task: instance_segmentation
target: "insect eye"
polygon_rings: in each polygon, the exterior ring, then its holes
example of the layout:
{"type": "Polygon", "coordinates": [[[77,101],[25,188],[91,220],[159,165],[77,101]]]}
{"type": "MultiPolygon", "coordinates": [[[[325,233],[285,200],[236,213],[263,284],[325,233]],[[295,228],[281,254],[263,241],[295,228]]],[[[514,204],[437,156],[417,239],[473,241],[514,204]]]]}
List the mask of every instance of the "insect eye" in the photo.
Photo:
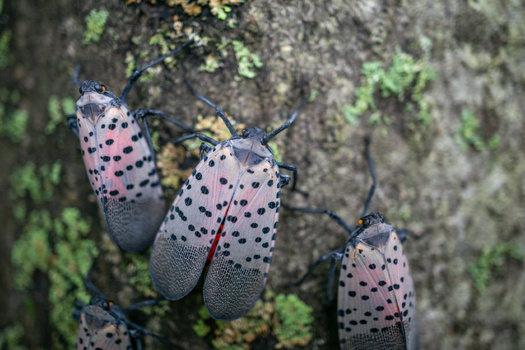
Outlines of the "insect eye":
{"type": "Polygon", "coordinates": [[[94,86],[95,91],[99,93],[103,92],[104,90],[105,92],[105,87],[102,85],[98,83],[97,82],[94,86]]]}
{"type": "Polygon", "coordinates": [[[369,218],[365,218],[359,221],[363,222],[362,223],[363,228],[364,227],[368,227],[370,224],[370,220],[369,218]]]}

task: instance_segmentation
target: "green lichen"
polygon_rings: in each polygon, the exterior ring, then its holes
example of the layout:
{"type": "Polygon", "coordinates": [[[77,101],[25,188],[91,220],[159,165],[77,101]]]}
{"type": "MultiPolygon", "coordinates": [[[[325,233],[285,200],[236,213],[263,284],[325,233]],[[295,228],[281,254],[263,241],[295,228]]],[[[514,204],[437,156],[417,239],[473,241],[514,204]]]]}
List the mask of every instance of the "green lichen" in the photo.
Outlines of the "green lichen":
{"type": "Polygon", "coordinates": [[[89,301],[89,295],[86,291],[83,284],[83,277],[87,272],[92,263],[93,257],[98,253],[94,242],[85,238],[90,230],[90,224],[82,218],[79,210],[75,208],[65,208],[59,217],[55,218],[45,209],[36,210],[30,213],[28,224],[23,228],[22,233],[13,246],[12,255],[12,262],[16,272],[14,280],[15,287],[22,292],[26,291],[33,286],[33,275],[37,269],[47,274],[50,282],[49,295],[49,302],[51,306],[50,320],[57,333],[54,338],[67,339],[68,347],[57,344],[55,348],[69,348],[74,344],[77,325],[71,316],[75,299],[85,303],[89,301]]]}
{"type": "Polygon", "coordinates": [[[238,72],[241,77],[245,77],[251,79],[253,78],[258,74],[252,69],[257,68],[261,68],[263,64],[262,63],[258,55],[251,53],[248,48],[246,48],[242,42],[233,39],[232,43],[238,65],[238,72]]]}
{"type": "Polygon", "coordinates": [[[206,307],[204,305],[199,309],[199,313],[200,317],[201,317],[193,327],[193,329],[197,335],[197,336],[202,337],[204,337],[210,333],[211,329],[211,327],[206,324],[206,320],[209,320],[211,317],[207,311],[206,307]]]}
{"type": "Polygon", "coordinates": [[[59,183],[60,179],[60,174],[62,167],[61,161],[58,161],[51,165],[44,165],[37,169],[36,165],[32,162],[29,162],[25,165],[14,169],[10,178],[11,192],[14,197],[23,198],[28,194],[34,203],[39,204],[45,201],[50,201],[53,195],[53,187],[59,183]]]}
{"type": "Polygon", "coordinates": [[[270,141],[268,144],[272,150],[273,152],[274,157],[277,162],[282,162],[282,156],[277,145],[275,141],[270,141]]]}
{"type": "Polygon", "coordinates": [[[213,334],[215,337],[212,341],[213,347],[220,350],[235,349],[250,350],[250,344],[258,338],[263,338],[273,334],[279,342],[275,349],[282,348],[291,349],[297,346],[307,346],[312,336],[310,332],[311,324],[313,322],[312,309],[306,305],[295,295],[286,295],[280,294],[276,296],[268,290],[248,314],[240,319],[229,322],[221,321],[212,321],[204,305],[199,311],[201,318],[193,327],[198,336],[203,337],[213,334]],[[216,329],[212,333],[212,328],[216,329]]]}
{"type": "MultiPolygon", "coordinates": [[[[93,257],[97,255],[97,250],[94,242],[86,238],[91,229],[89,222],[83,219],[79,210],[75,208],[64,208],[57,217],[47,207],[53,200],[54,188],[59,184],[62,166],[61,161],[37,167],[31,162],[14,170],[10,178],[11,190],[10,194],[14,202],[14,216],[23,226],[13,245],[11,259],[15,273],[13,281],[16,288],[25,294],[33,287],[33,275],[37,270],[48,275],[50,285],[48,295],[51,310],[49,316],[53,329],[52,336],[54,349],[71,348],[74,344],[77,325],[71,316],[74,306],[74,301],[78,300],[85,303],[89,301],[89,296],[84,287],[83,278],[92,263],[93,257]],[[27,214],[26,201],[34,209],[27,214]]],[[[29,294],[26,295],[29,315],[35,312],[34,304],[29,294]]]]}
{"type": "Polygon", "coordinates": [[[158,296],[154,287],[152,283],[149,271],[149,259],[145,255],[134,254],[129,257],[131,261],[127,266],[128,273],[132,276],[129,277],[129,282],[133,289],[138,291],[142,293],[145,297],[153,298],[158,296]]]}
{"type": "Polygon", "coordinates": [[[19,344],[23,342],[25,334],[24,329],[22,325],[17,323],[18,324],[11,325],[4,328],[0,331],[0,349],[19,350],[25,350],[28,348],[19,344]]]}
{"type": "Polygon", "coordinates": [[[53,95],[49,98],[48,105],[48,115],[50,119],[46,125],[44,129],[45,134],[49,135],[53,133],[58,125],[66,122],[66,116],[75,112],[75,101],[71,98],[65,98],[61,100],[58,96],[53,95]]]}
{"type": "Polygon", "coordinates": [[[501,140],[500,136],[497,134],[493,135],[487,142],[480,134],[480,123],[474,114],[470,111],[464,108],[461,113],[461,122],[455,139],[456,141],[464,151],[471,147],[478,151],[482,151],[487,149],[494,150],[498,148],[501,140]]]}
{"type": "Polygon", "coordinates": [[[205,58],[205,62],[203,65],[199,66],[198,70],[206,72],[211,73],[215,72],[219,67],[220,66],[218,58],[210,55],[205,58]]]}
{"type": "Polygon", "coordinates": [[[319,91],[315,89],[312,89],[309,94],[308,101],[310,103],[314,101],[317,97],[319,93],[319,91]]]}
{"type": "Polygon", "coordinates": [[[523,252],[520,246],[518,245],[506,242],[501,242],[493,246],[487,246],[482,249],[482,252],[476,263],[470,264],[468,270],[474,281],[474,285],[481,295],[484,293],[490,284],[490,282],[495,280],[502,272],[502,268],[507,261],[507,257],[520,262],[523,260],[523,252]]]}
{"type": "Polygon", "coordinates": [[[20,143],[25,135],[27,124],[29,117],[28,112],[24,110],[20,109],[15,109],[9,114],[5,105],[0,104],[0,136],[4,136],[9,138],[12,142],[16,143],[20,143]]]}
{"type": "Polygon", "coordinates": [[[2,88],[0,91],[0,136],[6,137],[10,138],[12,142],[17,143],[21,142],[21,141],[25,135],[26,128],[29,117],[27,111],[15,107],[19,102],[20,98],[20,94],[18,90],[13,90],[11,91],[6,88],[2,88]]]}
{"type": "Polygon", "coordinates": [[[24,219],[25,220],[27,213],[27,207],[25,203],[26,202],[18,202],[20,203],[16,203],[13,207],[13,216],[18,223],[23,223],[24,219]]]}
{"type": "Polygon", "coordinates": [[[19,290],[26,290],[33,287],[33,275],[36,270],[47,271],[51,260],[52,249],[48,240],[48,236],[52,228],[52,218],[47,210],[44,209],[31,212],[27,224],[24,228],[21,236],[13,245],[11,258],[13,265],[17,268],[17,272],[14,276],[14,285],[19,290]]]}
{"type": "Polygon", "coordinates": [[[84,303],[89,302],[90,296],[84,286],[83,279],[93,262],[93,257],[99,255],[94,241],[86,239],[90,229],[90,224],[82,218],[80,211],[76,208],[64,208],[61,217],[54,220],[54,226],[56,235],[54,249],[53,260],[49,267],[48,274],[50,280],[49,301],[52,306],[50,314],[50,319],[60,337],[66,338],[70,347],[75,341],[77,324],[71,317],[76,299],[84,303]]]}
{"type": "Polygon", "coordinates": [[[105,10],[100,10],[93,9],[90,13],[85,19],[86,25],[86,31],[84,32],[84,36],[83,43],[86,44],[99,42],[102,34],[104,31],[106,22],[109,16],[109,12],[105,10]]]}
{"type": "Polygon", "coordinates": [[[424,55],[420,60],[407,53],[397,50],[392,59],[392,63],[387,69],[383,69],[383,63],[378,61],[364,62],[362,68],[364,83],[355,90],[355,104],[345,104],[342,108],[342,114],[350,124],[355,124],[359,117],[368,114],[368,120],[369,124],[387,125],[391,124],[392,119],[377,107],[379,101],[376,96],[378,95],[383,99],[394,97],[403,104],[407,112],[415,115],[415,119],[409,123],[409,128],[414,129],[417,123],[424,126],[431,122],[429,103],[424,98],[424,92],[429,82],[436,78],[436,73],[429,65],[429,54],[432,42],[427,38],[421,38],[420,45],[424,55]]]}
{"type": "Polygon", "coordinates": [[[2,69],[8,66],[12,63],[13,59],[13,58],[9,50],[9,43],[11,39],[12,35],[12,34],[10,30],[5,30],[0,36],[0,69],[2,69]]]}
{"type": "Polygon", "coordinates": [[[311,329],[311,325],[315,318],[312,315],[313,309],[300,300],[297,295],[292,294],[288,295],[280,294],[275,299],[275,313],[274,317],[275,321],[274,331],[273,332],[279,342],[276,348],[282,348],[290,349],[296,346],[306,346],[312,338],[311,329]]]}

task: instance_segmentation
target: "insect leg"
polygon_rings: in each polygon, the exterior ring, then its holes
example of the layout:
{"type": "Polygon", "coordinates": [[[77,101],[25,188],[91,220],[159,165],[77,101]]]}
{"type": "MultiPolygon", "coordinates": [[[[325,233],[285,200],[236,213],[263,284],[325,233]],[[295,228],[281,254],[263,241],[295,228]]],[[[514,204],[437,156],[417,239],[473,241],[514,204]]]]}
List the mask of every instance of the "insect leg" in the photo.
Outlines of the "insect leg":
{"type": "Polygon", "coordinates": [[[133,328],[139,332],[153,337],[157,339],[165,344],[170,346],[176,349],[180,349],[182,350],[182,348],[170,342],[164,338],[152,332],[147,329],[132,322],[126,319],[126,323],[128,326],[133,328]]]}
{"type": "Polygon", "coordinates": [[[353,229],[350,225],[349,225],[339,216],[333,212],[329,210],[316,209],[312,208],[294,208],[287,205],[283,203],[282,206],[289,210],[294,211],[306,213],[313,213],[326,214],[338,224],[345,229],[348,233],[352,233],[353,229]]]}
{"type": "MultiPolygon", "coordinates": [[[[287,284],[287,287],[292,287],[297,286],[303,283],[306,278],[318,267],[321,263],[331,259],[335,260],[339,260],[342,259],[344,250],[346,248],[341,248],[339,249],[331,252],[320,257],[315,263],[311,265],[308,271],[303,275],[299,281],[287,284]]],[[[332,278],[332,283],[333,281],[333,276],[332,278]]],[[[335,261],[334,264],[335,266],[335,261]]]]}
{"type": "Polygon", "coordinates": [[[205,156],[205,154],[211,151],[212,147],[206,143],[202,142],[199,149],[200,153],[200,160],[202,160],[205,156]]]}
{"type": "Polygon", "coordinates": [[[286,170],[292,171],[293,175],[292,178],[293,178],[291,191],[294,191],[296,187],[297,177],[297,167],[294,165],[283,163],[279,163],[278,161],[277,165],[281,168],[288,169],[286,170]]]}
{"type": "Polygon", "coordinates": [[[82,307],[83,309],[84,304],[77,300],[75,300],[74,303],[74,307],[73,316],[74,320],[78,323],[80,319],[81,311],[82,307]]]}
{"type": "Polygon", "coordinates": [[[147,300],[137,303],[125,308],[124,308],[120,310],[124,313],[127,313],[133,311],[137,309],[145,306],[149,306],[154,305],[162,301],[164,301],[167,299],[150,299],[152,300],[147,300]]]}
{"type": "Polygon", "coordinates": [[[280,182],[281,188],[289,184],[291,180],[290,176],[282,174],[281,176],[280,174],[280,182]]]}
{"type": "Polygon", "coordinates": [[[237,135],[237,133],[226,115],[222,109],[213,103],[203,96],[196,92],[188,79],[185,79],[186,83],[190,89],[193,95],[202,101],[206,103],[215,109],[217,114],[223,121],[227,127],[231,134],[233,136],[237,135]]]}
{"type": "Polygon", "coordinates": [[[333,284],[335,276],[336,261],[342,259],[343,255],[343,251],[342,251],[340,256],[337,256],[337,258],[332,258],[330,265],[328,277],[327,290],[327,297],[326,304],[327,306],[331,304],[332,300],[333,290],[333,284]]]}
{"type": "Polygon", "coordinates": [[[219,144],[219,142],[206,135],[199,133],[195,133],[193,134],[187,135],[174,140],[170,140],[171,143],[176,144],[177,144],[190,139],[197,138],[205,142],[207,142],[215,146],[215,145],[219,144]]]}
{"type": "Polygon", "coordinates": [[[77,118],[75,114],[71,114],[66,116],[68,124],[68,128],[79,138],[79,134],[77,118]]]}
{"type": "Polygon", "coordinates": [[[132,87],[136,81],[145,70],[156,64],[177,53],[182,50],[195,40],[191,39],[186,42],[176,49],[159,58],[155,60],[135,71],[121,94],[120,99],[124,103],[132,87]]]}
{"type": "Polygon", "coordinates": [[[193,133],[195,133],[195,130],[181,122],[177,120],[172,118],[158,110],[152,110],[138,109],[133,112],[134,119],[136,120],[140,118],[142,120],[144,127],[147,140],[149,145],[152,152],[154,152],[153,146],[147,120],[146,117],[153,115],[159,116],[163,118],[180,127],[186,131],[193,133]]]}
{"type": "Polygon", "coordinates": [[[271,139],[281,132],[287,128],[293,123],[297,116],[300,110],[306,101],[306,95],[301,101],[300,105],[296,108],[288,120],[285,122],[279,127],[265,137],[264,138],[262,142],[263,144],[267,144],[271,139]]]}
{"type": "Polygon", "coordinates": [[[137,350],[142,350],[142,344],[140,338],[140,332],[136,330],[128,329],[128,332],[131,337],[135,339],[135,342],[137,346],[137,350]]]}
{"type": "Polygon", "coordinates": [[[194,129],[179,121],[173,118],[172,118],[160,111],[151,109],[145,110],[147,109],[138,109],[133,112],[135,119],[139,118],[143,120],[148,116],[156,115],[161,117],[178,126],[184,130],[191,133],[195,133],[194,129]]]}

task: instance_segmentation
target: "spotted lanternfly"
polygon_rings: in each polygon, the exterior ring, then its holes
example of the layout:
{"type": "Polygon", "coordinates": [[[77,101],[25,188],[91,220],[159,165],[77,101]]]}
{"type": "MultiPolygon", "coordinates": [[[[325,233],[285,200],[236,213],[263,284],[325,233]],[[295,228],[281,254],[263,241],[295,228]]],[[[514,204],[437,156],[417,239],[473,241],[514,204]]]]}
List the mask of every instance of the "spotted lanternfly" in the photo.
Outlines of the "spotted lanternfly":
{"type": "Polygon", "coordinates": [[[77,321],[79,324],[76,347],[77,350],[88,349],[132,349],[128,328],[120,311],[111,301],[101,297],[93,297],[89,305],[77,305],[77,321]]]}
{"type": "Polygon", "coordinates": [[[150,259],[150,272],[155,287],[168,299],[174,300],[182,298],[194,288],[205,266],[209,266],[205,280],[203,293],[207,310],[214,319],[231,320],[244,316],[258,300],[266,281],[275,243],[280,205],[280,189],[290,181],[290,177],[280,173],[280,167],[294,171],[294,185],[296,172],[295,166],[277,163],[267,142],[291,124],[298,114],[298,108],[288,121],[268,135],[261,128],[247,128],[238,135],[222,110],[202,96],[193,92],[197,97],[216,109],[217,113],[223,120],[233,136],[229,139],[220,143],[200,134],[189,135],[178,140],[197,137],[214,145],[213,149],[204,142],[201,147],[201,161],[184,184],[168,213],[156,237],[150,259]],[[204,149],[209,152],[204,156],[204,149]]]}
{"type": "Polygon", "coordinates": [[[342,258],[342,262],[338,295],[338,324],[341,349],[419,349],[419,334],[416,316],[416,300],[414,287],[407,259],[400,239],[393,226],[385,222],[383,215],[375,212],[360,219],[358,228],[351,234],[342,258]]]}
{"type": "Polygon", "coordinates": [[[163,338],[140,326],[130,321],[125,317],[125,313],[135,310],[141,307],[158,303],[161,300],[147,300],[136,304],[124,309],[120,309],[111,301],[103,296],[101,292],[89,281],[89,276],[93,267],[93,265],[84,279],[86,287],[96,294],[92,297],[89,305],[84,305],[79,302],[75,302],[75,309],[73,316],[79,325],[77,336],[76,347],[77,350],[94,350],[98,349],[113,350],[128,350],[133,348],[131,339],[134,339],[138,349],[142,349],[140,338],[140,334],[146,334],[152,336],[170,346],[179,349],[179,347],[163,338]]]}
{"type": "MultiPolygon", "coordinates": [[[[416,315],[416,300],[414,286],[407,259],[405,255],[399,233],[392,225],[388,224],[380,213],[374,212],[360,218],[358,226],[354,229],[332,211],[304,208],[289,208],[295,211],[327,214],[346,230],[350,234],[345,248],[339,249],[320,258],[297,284],[301,282],[320,262],[332,259],[332,261],[343,259],[338,286],[338,325],[340,345],[343,350],[376,350],[405,349],[412,350],[419,349],[419,333],[416,315]]],[[[373,181],[364,210],[366,212],[375,188],[376,183],[372,160],[370,156],[367,141],[367,154],[373,181]]],[[[329,296],[331,294],[333,275],[329,278],[329,296]]]]}
{"type": "Polygon", "coordinates": [[[131,252],[141,251],[150,246],[165,215],[165,203],[156,168],[151,139],[147,141],[136,121],[137,118],[142,118],[146,131],[146,136],[150,136],[145,117],[149,115],[159,115],[193,133],[192,129],[156,110],[138,110],[131,114],[124,102],[131,88],[142,72],[153,65],[178,52],[191,43],[191,39],[179,48],[156,60],[136,71],[119,98],[100,83],[88,80],[80,83],[77,78],[78,72],[77,68],[73,81],[80,86],[79,90],[81,95],[76,104],[76,115],[68,116],[70,129],[80,138],[81,152],[91,185],[98,199],[99,204],[105,217],[110,235],[121,249],[131,252]]]}

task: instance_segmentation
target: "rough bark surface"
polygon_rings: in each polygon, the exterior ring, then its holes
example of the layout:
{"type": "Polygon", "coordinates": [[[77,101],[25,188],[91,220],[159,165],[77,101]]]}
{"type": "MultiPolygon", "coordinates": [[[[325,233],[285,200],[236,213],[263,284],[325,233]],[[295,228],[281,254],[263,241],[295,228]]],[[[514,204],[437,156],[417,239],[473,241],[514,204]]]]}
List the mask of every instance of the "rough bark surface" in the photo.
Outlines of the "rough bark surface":
{"type": "MultiPolygon", "coordinates": [[[[232,8],[239,24],[232,30],[210,13],[191,18],[179,12],[179,19],[213,44],[187,50],[175,68],[155,67],[153,79],[138,84],[128,99],[129,108],[148,107],[160,109],[192,126],[197,114],[213,115],[209,107],[192,97],[182,78],[189,77],[196,89],[245,125],[276,127],[299,102],[302,95],[315,90],[319,95],[304,106],[294,125],[275,139],[284,162],[298,165],[299,187],[309,193],[309,197],[283,189],[282,197],[285,204],[331,209],[355,226],[371,183],[363,151],[365,135],[372,135],[372,149],[379,185],[370,210],[382,212],[392,224],[415,231],[405,244],[417,292],[422,349],[525,349],[525,279],[523,260],[502,253],[487,269],[489,278],[484,292],[476,288],[471,271],[485,253],[503,242],[525,252],[525,158],[524,154],[525,66],[525,2],[412,0],[294,1],[250,1],[232,8]],[[370,125],[365,114],[352,126],[344,119],[343,106],[355,103],[355,89],[363,84],[362,63],[378,60],[388,67],[397,48],[420,58],[421,50],[415,48],[422,35],[433,41],[429,62],[437,74],[423,94],[431,107],[429,127],[409,128],[410,114],[396,97],[383,98],[376,92],[377,107],[391,118],[391,124],[370,125]],[[220,56],[215,46],[223,38],[242,41],[264,64],[255,78],[236,80],[237,65],[232,49],[214,74],[197,71],[207,55],[220,56]],[[478,132],[485,141],[498,134],[501,140],[496,150],[461,147],[458,141],[462,110],[470,110],[481,124],[478,132]]],[[[36,287],[30,293],[36,311],[29,312],[27,298],[14,289],[10,250],[23,227],[13,219],[8,178],[14,168],[30,160],[39,165],[63,160],[62,181],[49,210],[58,213],[65,206],[77,206],[85,217],[98,218],[97,206],[86,177],[76,138],[68,132],[65,122],[42,144],[42,131],[48,120],[47,107],[50,96],[78,98],[78,90],[70,81],[76,63],[82,63],[80,78],[98,80],[117,93],[124,87],[127,53],[141,63],[160,56],[159,46],[149,46],[148,41],[164,23],[173,23],[174,10],[162,2],[154,5],[144,2],[127,6],[124,1],[36,1],[4,2],[0,18],[0,29],[13,31],[9,51],[14,59],[8,67],[0,70],[0,86],[21,92],[19,107],[30,112],[26,134],[19,145],[0,137],[1,220],[3,224],[0,248],[0,292],[1,328],[18,322],[25,325],[23,343],[29,348],[51,348],[52,325],[46,316],[53,305],[47,304],[48,280],[43,273],[33,275],[36,287]],[[107,9],[110,15],[99,43],[82,44],[86,18],[92,8],[107,9]]],[[[322,266],[302,285],[288,290],[284,285],[299,278],[318,257],[344,245],[347,234],[327,217],[295,214],[283,209],[267,287],[277,292],[296,293],[314,309],[313,339],[305,349],[337,349],[336,305],[324,308],[328,264],[322,266]]],[[[165,316],[152,318],[147,326],[186,349],[213,349],[209,339],[197,337],[192,328],[202,304],[202,281],[186,298],[171,304],[165,316]]],[[[126,306],[145,297],[126,286],[122,254],[104,246],[113,244],[96,218],[91,237],[96,240],[108,267],[94,274],[98,287],[126,306]]],[[[252,348],[272,348],[272,340],[259,340],[252,348]]],[[[146,338],[147,349],[160,344],[146,338]]],[[[169,127],[174,137],[182,134],[175,128],[169,127]]],[[[172,42],[179,44],[185,40],[181,37],[172,42]]],[[[187,162],[189,168],[198,160],[187,162]]]]}

